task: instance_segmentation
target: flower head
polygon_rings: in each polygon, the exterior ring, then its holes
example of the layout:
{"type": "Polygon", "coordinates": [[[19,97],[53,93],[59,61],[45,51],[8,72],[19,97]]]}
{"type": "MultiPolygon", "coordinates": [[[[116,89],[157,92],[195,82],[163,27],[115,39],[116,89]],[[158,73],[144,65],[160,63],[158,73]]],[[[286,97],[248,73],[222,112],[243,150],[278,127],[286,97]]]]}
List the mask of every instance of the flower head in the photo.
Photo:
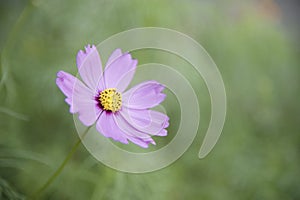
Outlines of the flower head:
{"type": "Polygon", "coordinates": [[[74,114],[78,113],[79,120],[86,126],[90,126],[96,123],[96,129],[105,136],[128,145],[128,140],[142,147],[147,148],[150,143],[156,145],[151,136],[166,136],[169,118],[165,114],[149,109],[158,105],[164,100],[166,95],[162,93],[164,86],[155,81],[149,81],[143,82],[126,91],[125,90],[133,78],[137,64],[137,60],[133,59],[129,53],[122,53],[120,49],[116,49],[110,56],[103,71],[100,57],[95,45],[89,45],[85,47],[85,51],[80,50],[77,55],[77,63],[78,71],[82,81],[67,72],[59,71],[57,74],[56,84],[65,95],[66,97],[65,101],[70,105],[70,112],[74,114]]]}

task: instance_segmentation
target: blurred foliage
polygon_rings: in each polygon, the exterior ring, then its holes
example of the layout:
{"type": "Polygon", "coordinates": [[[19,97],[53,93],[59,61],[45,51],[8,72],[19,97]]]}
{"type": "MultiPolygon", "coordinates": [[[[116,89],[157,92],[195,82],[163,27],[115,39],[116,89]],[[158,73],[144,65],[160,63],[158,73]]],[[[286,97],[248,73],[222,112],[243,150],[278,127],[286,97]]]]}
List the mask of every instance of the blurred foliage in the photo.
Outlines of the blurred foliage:
{"type": "Polygon", "coordinates": [[[25,198],[21,196],[21,195],[14,191],[14,189],[4,180],[0,178],[0,199],[6,199],[17,200],[21,200],[25,198]]]}
{"type": "MultiPolygon", "coordinates": [[[[0,1],[0,48],[1,52],[0,85],[0,176],[16,188],[19,193],[29,195],[44,183],[64,158],[77,138],[72,117],[69,113],[62,94],[55,85],[56,72],[61,69],[76,74],[75,57],[78,50],[88,43],[98,43],[116,33],[136,27],[156,26],[174,29],[189,35],[204,46],[219,67],[227,89],[228,107],[227,118],[223,133],[212,154],[200,161],[197,156],[201,142],[209,121],[209,97],[204,84],[192,75],[191,71],[186,71],[197,92],[203,113],[199,133],[193,144],[181,158],[169,167],[156,172],[138,175],[121,173],[106,167],[96,160],[81,146],[61,175],[44,194],[43,199],[174,199],[273,199],[300,199],[300,162],[299,85],[299,52],[282,23],[280,9],[273,1],[243,1],[233,0],[227,1],[163,0],[146,1],[134,0],[128,1],[90,0],[84,1],[34,0],[30,2],[20,0],[0,1]]],[[[145,52],[138,52],[134,55],[143,63],[154,61],[155,55],[147,57],[145,52]]],[[[173,138],[171,130],[166,140],[173,138]]],[[[160,138],[158,143],[164,143],[164,138],[160,138]]],[[[177,126],[171,124],[170,130],[177,126]]]]}

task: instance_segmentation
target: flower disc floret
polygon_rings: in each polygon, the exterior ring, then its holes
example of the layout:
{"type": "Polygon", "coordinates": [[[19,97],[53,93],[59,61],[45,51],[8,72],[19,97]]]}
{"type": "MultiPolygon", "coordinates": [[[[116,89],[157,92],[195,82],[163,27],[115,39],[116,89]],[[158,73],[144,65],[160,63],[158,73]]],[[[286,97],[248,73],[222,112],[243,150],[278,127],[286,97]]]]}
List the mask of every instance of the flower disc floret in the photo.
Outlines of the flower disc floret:
{"type": "Polygon", "coordinates": [[[115,112],[120,110],[121,108],[122,102],[122,98],[121,93],[117,92],[116,88],[110,88],[106,89],[101,92],[100,91],[99,99],[100,103],[104,110],[109,111],[115,112]]]}

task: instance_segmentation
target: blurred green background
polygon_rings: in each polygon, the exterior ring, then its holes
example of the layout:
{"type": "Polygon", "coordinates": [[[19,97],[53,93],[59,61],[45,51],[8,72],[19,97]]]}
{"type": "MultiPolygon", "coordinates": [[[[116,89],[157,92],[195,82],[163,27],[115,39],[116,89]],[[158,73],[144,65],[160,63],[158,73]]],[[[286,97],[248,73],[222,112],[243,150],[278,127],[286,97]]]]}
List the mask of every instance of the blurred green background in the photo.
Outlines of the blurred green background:
{"type": "MultiPolygon", "coordinates": [[[[202,80],[198,80],[188,68],[183,72],[193,84],[200,101],[201,121],[199,133],[192,145],[184,155],[169,167],[155,172],[144,174],[129,174],[118,172],[105,166],[93,158],[83,146],[80,147],[57,180],[42,194],[41,199],[113,199],[170,199],[174,200],[189,199],[236,200],[245,199],[276,199],[285,200],[300,199],[300,118],[299,93],[300,73],[299,42],[296,36],[299,31],[291,14],[298,1],[280,1],[276,2],[271,0],[247,1],[232,0],[228,1],[164,0],[145,1],[135,0],[127,1],[91,0],[83,1],[77,0],[53,1],[39,0],[28,1],[14,0],[2,1],[0,3],[0,41],[1,61],[0,76],[0,199],[21,199],[32,193],[40,187],[59,165],[78,138],[72,117],[64,100],[64,96],[55,85],[56,71],[63,70],[76,74],[75,57],[78,50],[88,43],[97,44],[112,35],[135,27],[154,26],[170,28],[187,34],[203,45],[216,63],[223,77],[227,92],[228,104],[227,118],[221,138],[212,152],[204,160],[199,160],[197,156],[209,121],[210,113],[209,95],[202,80]],[[289,7],[284,3],[290,3],[289,7]]],[[[176,113],[170,112],[171,124],[168,138],[156,138],[159,144],[149,150],[155,150],[172,139],[176,126],[176,113]]],[[[159,53],[148,50],[134,53],[141,63],[157,61],[159,53]]],[[[179,108],[167,104],[171,111],[179,108]]]]}

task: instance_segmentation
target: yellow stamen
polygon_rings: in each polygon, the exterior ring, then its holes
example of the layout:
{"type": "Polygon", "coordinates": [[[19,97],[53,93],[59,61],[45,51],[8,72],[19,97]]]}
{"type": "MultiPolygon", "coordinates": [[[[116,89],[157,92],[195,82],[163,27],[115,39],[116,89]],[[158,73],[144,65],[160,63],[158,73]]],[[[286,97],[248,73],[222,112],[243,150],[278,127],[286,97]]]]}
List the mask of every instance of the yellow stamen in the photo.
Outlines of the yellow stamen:
{"type": "Polygon", "coordinates": [[[107,89],[106,89],[101,92],[100,91],[99,99],[102,106],[104,110],[115,112],[121,109],[122,102],[122,98],[121,93],[117,92],[116,89],[117,88],[109,88],[107,89]]]}

